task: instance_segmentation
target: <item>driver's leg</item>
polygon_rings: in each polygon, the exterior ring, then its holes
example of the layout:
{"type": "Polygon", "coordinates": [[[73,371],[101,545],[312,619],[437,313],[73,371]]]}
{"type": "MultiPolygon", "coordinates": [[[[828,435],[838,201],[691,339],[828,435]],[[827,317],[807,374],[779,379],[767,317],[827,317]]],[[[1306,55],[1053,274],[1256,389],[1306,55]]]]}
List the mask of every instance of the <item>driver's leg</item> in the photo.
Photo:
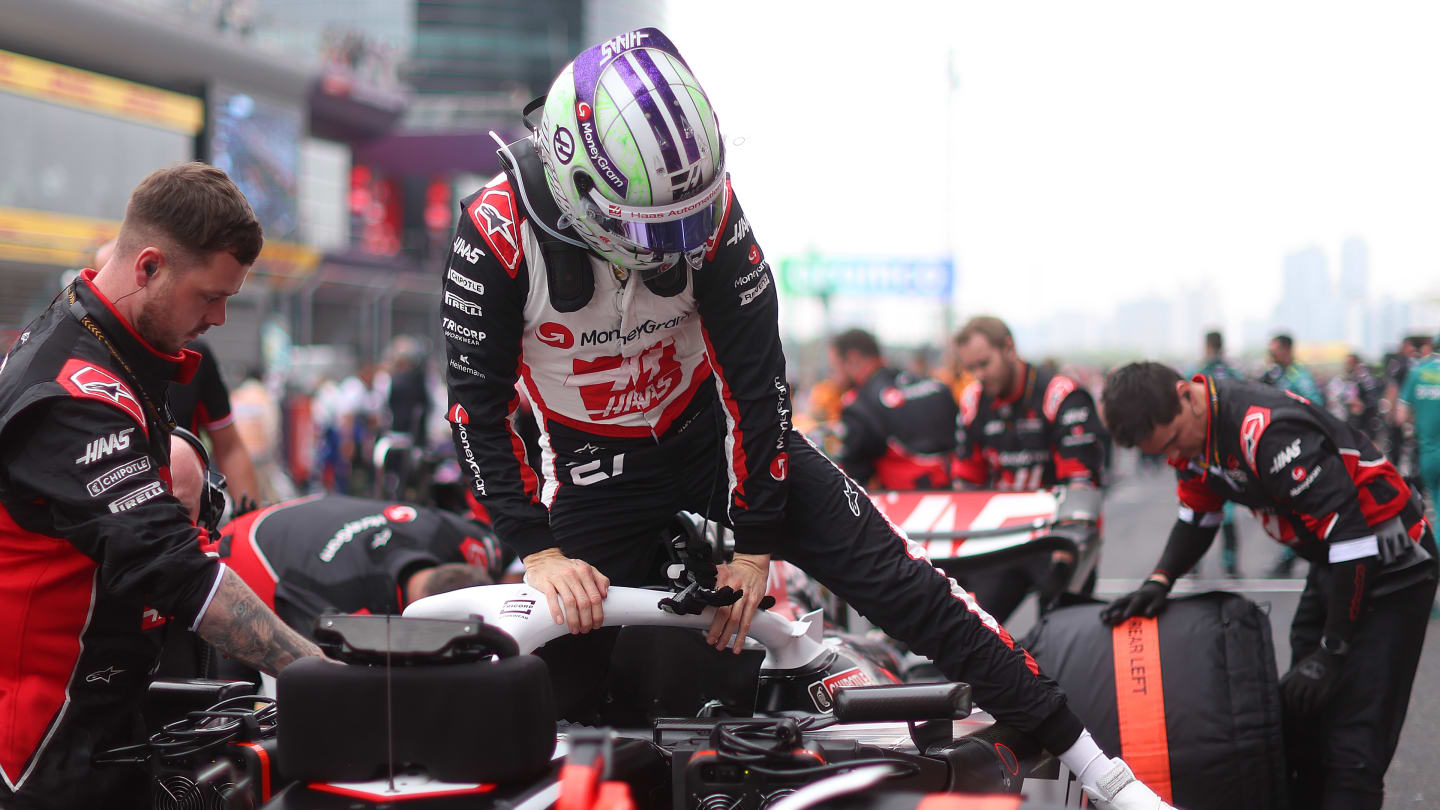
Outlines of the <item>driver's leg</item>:
{"type": "Polygon", "coordinates": [[[801,437],[792,432],[787,448],[790,460],[790,487],[786,515],[786,558],[817,579],[885,631],[933,660],[948,678],[970,682],[977,703],[1008,724],[1033,735],[1052,752],[1066,751],[1084,728],[1068,707],[1057,684],[1040,674],[1034,660],[964,590],[929,563],[920,547],[904,539],[871,503],[863,491],[801,437]]]}

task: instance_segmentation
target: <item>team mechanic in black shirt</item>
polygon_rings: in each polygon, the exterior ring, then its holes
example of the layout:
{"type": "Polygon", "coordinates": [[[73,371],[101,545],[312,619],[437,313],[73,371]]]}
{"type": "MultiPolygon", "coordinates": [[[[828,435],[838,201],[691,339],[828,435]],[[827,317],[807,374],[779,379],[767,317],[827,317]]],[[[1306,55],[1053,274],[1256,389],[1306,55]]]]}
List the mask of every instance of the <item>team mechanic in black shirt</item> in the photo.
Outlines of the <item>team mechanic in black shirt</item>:
{"type": "Polygon", "coordinates": [[[140,807],[148,793],[145,774],[137,769],[92,767],[91,756],[103,749],[139,741],[141,703],[168,624],[189,629],[238,660],[272,675],[297,657],[320,654],[317,647],[282,623],[231,570],[199,549],[201,533],[170,489],[170,414],[165,405],[167,384],[192,375],[198,358],[182,346],[208,328],[224,323],[226,300],[238,292],[262,245],[261,229],[245,198],[221,170],[193,162],[152,173],[132,192],[114,256],[97,271],[87,269],[25,330],[0,365],[0,610],[7,619],[0,626],[0,804],[7,808],[140,807]]]}
{"type": "MultiPolygon", "coordinates": [[[[1019,357],[1010,330],[999,318],[977,315],[958,332],[954,340],[961,364],[977,378],[962,392],[956,481],[971,487],[1001,490],[1033,490],[1063,485],[1101,487],[1104,462],[1104,431],[1091,394],[1065,375],[1045,373],[1019,357]]],[[[1065,588],[1075,561],[1069,552],[1055,552],[1048,567],[1023,564],[970,577],[964,582],[1003,623],[1033,587],[1039,588],[1043,605],[1065,588]]]]}
{"type": "MultiPolygon", "coordinates": [[[[1058,753],[1105,808],[1157,808],[1162,802],[1119,761],[1106,759],[1050,680],[999,624],[888,523],[857,485],[790,428],[791,402],[778,330],[778,300],[772,272],[725,173],[724,143],[709,101],[673,45],[656,28],[627,32],[581,53],[530,111],[539,113],[532,135],[499,150],[505,171],[464,201],[444,284],[441,326],[446,333],[450,420],[461,465],[503,540],[522,556],[528,584],[547,595],[554,620],[584,634],[600,625],[608,584],[641,585],[664,580],[660,532],[682,508],[725,522],[735,530],[735,559],[719,567],[717,587],[742,591],[741,602],[718,610],[707,640],[738,653],[765,589],[771,553],[780,553],[914,649],[931,657],[948,677],[969,681],[980,704],[1058,753]],[[513,427],[517,378],[541,425],[542,469],[533,472],[513,427]]],[[[563,640],[604,648],[588,635],[563,640]]],[[[597,670],[572,667],[593,682],[597,670]]]]}
{"type": "Polygon", "coordinates": [[[1154,572],[1136,592],[1115,601],[1101,615],[1113,624],[1135,615],[1153,616],[1162,610],[1173,582],[1192,568],[1214,540],[1225,500],[1249,506],[1270,534],[1312,565],[1291,629],[1292,669],[1281,679],[1294,806],[1327,810],[1377,809],[1383,802],[1383,777],[1398,742],[1436,588],[1436,547],[1419,499],[1368,437],[1304,398],[1255,383],[1215,379],[1200,374],[1187,381],[1171,368],[1155,363],[1133,363],[1109,374],[1103,396],[1105,419],[1118,444],[1165,455],[1177,469],[1180,514],[1154,572]]]}
{"type": "Polygon", "coordinates": [[[399,614],[406,604],[425,596],[496,581],[502,570],[499,545],[488,525],[437,509],[340,495],[318,495],[289,501],[243,515],[220,528],[216,551],[291,627],[310,636],[315,618],[325,612],[399,614]]]}
{"type": "Polygon", "coordinates": [[[848,389],[842,397],[841,426],[842,447],[837,462],[854,481],[888,490],[949,489],[954,458],[957,406],[949,389],[938,381],[921,377],[883,365],[878,343],[869,332],[853,328],[832,338],[830,346],[830,363],[839,381],[848,389]]]}

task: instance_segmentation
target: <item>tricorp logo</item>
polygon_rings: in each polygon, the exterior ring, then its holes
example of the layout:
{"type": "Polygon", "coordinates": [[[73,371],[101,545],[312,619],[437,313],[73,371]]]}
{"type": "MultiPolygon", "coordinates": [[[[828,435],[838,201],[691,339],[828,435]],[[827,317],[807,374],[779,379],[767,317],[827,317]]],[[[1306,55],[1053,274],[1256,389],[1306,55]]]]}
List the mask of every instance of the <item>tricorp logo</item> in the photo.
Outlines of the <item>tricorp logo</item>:
{"type": "Polygon", "coordinates": [[[546,322],[537,327],[535,334],[537,340],[549,346],[561,349],[570,349],[574,344],[574,337],[572,332],[564,325],[554,322],[546,322]]]}

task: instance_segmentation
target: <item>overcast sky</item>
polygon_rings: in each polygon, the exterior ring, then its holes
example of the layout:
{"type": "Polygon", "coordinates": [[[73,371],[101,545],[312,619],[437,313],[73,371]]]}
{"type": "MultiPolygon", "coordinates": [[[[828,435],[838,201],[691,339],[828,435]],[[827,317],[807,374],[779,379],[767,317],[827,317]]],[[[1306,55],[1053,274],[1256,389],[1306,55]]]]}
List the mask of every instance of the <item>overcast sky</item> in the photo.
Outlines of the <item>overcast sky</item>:
{"type": "Polygon", "coordinates": [[[1015,319],[1077,307],[1110,310],[1117,301],[1214,278],[1228,319],[1266,316],[1275,304],[1284,254],[1315,244],[1329,251],[1332,276],[1338,272],[1340,241],[1361,235],[1370,246],[1372,292],[1409,296],[1440,293],[1440,8],[1429,3],[1081,2],[978,3],[734,0],[723,4],[675,2],[670,9],[670,32],[712,99],[731,147],[729,169],[761,243],[773,259],[815,248],[828,255],[939,255],[952,248],[962,270],[962,312],[986,310],[1015,319]],[[947,122],[947,55],[953,54],[956,81],[947,122]]]}

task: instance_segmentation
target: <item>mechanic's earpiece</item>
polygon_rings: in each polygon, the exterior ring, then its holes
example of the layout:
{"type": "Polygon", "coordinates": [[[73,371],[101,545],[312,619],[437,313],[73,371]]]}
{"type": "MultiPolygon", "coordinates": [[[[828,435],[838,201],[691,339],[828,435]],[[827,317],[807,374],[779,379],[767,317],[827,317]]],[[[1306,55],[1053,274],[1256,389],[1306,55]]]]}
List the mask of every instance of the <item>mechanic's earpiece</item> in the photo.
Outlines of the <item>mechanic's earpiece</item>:
{"type": "Polygon", "coordinates": [[[158,271],[158,267],[155,262],[150,262],[145,265],[144,269],[147,277],[153,277],[158,271]]]}

